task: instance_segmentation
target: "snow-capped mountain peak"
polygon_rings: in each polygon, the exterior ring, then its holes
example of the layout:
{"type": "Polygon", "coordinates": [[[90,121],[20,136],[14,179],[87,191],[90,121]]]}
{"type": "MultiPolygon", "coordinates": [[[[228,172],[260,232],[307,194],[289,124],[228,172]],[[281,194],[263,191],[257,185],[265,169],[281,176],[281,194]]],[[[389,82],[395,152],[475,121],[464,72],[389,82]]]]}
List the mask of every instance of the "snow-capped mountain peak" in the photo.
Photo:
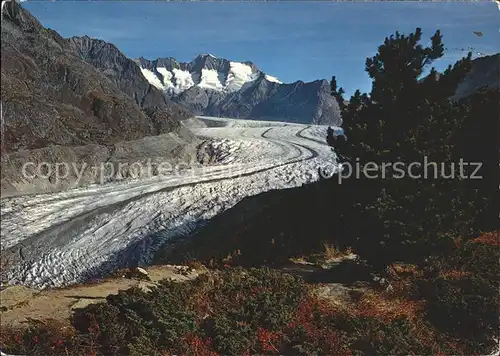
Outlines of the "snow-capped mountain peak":
{"type": "Polygon", "coordinates": [[[250,61],[240,62],[215,57],[209,54],[201,54],[190,62],[179,62],[173,58],[159,58],[153,61],[142,58],[136,60],[144,76],[150,84],[162,90],[170,99],[198,115],[240,118],[247,118],[282,121],[336,125],[341,123],[340,110],[335,98],[331,95],[328,80],[318,80],[307,83],[300,81],[292,83],[283,83],[277,78],[262,71],[250,61]]]}
{"type": "Polygon", "coordinates": [[[188,63],[180,63],[172,58],[161,58],[151,61],[141,57],[136,61],[139,65],[144,76],[152,85],[170,94],[179,94],[193,86],[223,92],[234,92],[240,90],[245,84],[253,82],[263,75],[268,82],[282,84],[276,77],[266,75],[251,62],[237,62],[224,59],[218,58],[211,54],[201,54],[192,61],[188,63]]]}

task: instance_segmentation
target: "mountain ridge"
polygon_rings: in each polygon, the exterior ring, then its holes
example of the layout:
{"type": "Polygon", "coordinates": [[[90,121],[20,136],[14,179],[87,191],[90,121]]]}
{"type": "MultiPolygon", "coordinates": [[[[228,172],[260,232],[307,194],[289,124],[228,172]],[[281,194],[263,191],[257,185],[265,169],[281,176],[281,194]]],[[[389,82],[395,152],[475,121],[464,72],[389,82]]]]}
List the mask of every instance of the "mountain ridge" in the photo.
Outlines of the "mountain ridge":
{"type": "Polygon", "coordinates": [[[330,95],[329,81],[322,79],[306,83],[300,80],[292,83],[283,83],[276,78],[260,70],[254,63],[249,61],[237,62],[207,54],[202,54],[189,62],[180,62],[172,57],[161,57],[154,60],[148,60],[142,57],[135,60],[140,66],[143,74],[152,85],[162,90],[174,101],[179,103],[200,115],[258,119],[273,121],[285,121],[315,124],[340,125],[342,121],[338,104],[335,98],[330,95]]]}
{"type": "MultiPolygon", "coordinates": [[[[134,87],[121,78],[114,78],[90,61],[83,59],[74,41],[62,37],[55,31],[46,28],[28,11],[15,1],[3,1],[2,6],[2,35],[1,68],[2,82],[1,91],[2,99],[4,134],[2,142],[2,152],[10,152],[22,149],[36,149],[53,145],[74,146],[90,144],[111,145],[118,142],[169,132],[178,128],[180,120],[192,116],[191,113],[168,100],[163,94],[143,79],[138,68],[130,80],[140,87],[141,101],[133,98],[134,87]]],[[[111,52],[126,65],[136,66],[134,62],[128,59],[113,45],[99,43],[111,52]]]]}
{"type": "Polygon", "coordinates": [[[500,53],[489,55],[473,59],[471,71],[458,86],[453,99],[459,99],[464,98],[472,94],[482,88],[493,89],[500,89],[500,53]]]}

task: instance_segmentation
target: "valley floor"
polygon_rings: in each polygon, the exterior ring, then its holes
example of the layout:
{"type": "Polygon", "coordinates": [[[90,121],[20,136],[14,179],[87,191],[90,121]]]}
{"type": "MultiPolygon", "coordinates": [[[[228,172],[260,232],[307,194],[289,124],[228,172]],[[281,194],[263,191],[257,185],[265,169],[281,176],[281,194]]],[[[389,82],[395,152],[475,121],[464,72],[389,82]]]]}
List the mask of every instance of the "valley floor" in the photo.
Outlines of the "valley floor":
{"type": "Polygon", "coordinates": [[[3,267],[4,278],[10,283],[39,288],[64,286],[102,276],[121,267],[147,264],[161,245],[170,239],[184,236],[209,219],[233,206],[246,197],[270,190],[296,187],[318,180],[320,168],[335,168],[335,155],[325,141],[327,127],[286,123],[213,118],[201,118],[206,127],[193,127],[191,131],[205,140],[200,149],[201,158],[207,162],[201,167],[185,167],[167,175],[88,186],[59,193],[32,195],[1,199],[2,238],[2,256],[7,265],[3,267]]]}

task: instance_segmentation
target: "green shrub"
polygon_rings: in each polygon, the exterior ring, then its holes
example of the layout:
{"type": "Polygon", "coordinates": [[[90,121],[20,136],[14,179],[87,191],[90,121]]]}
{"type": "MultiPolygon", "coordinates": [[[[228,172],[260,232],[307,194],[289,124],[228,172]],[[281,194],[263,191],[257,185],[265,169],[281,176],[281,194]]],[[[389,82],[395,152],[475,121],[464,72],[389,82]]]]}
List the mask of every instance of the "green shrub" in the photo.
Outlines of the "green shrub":
{"type": "Polygon", "coordinates": [[[144,292],[137,288],[133,288],[108,297],[106,303],[90,305],[84,309],[76,311],[73,317],[73,324],[81,337],[96,341],[100,353],[110,355],[146,353],[152,355],[160,354],[164,352],[174,353],[205,352],[217,352],[223,354],[242,354],[260,348],[258,338],[260,329],[270,333],[283,329],[293,318],[297,307],[308,294],[308,288],[304,282],[289,275],[268,269],[228,269],[223,271],[203,275],[193,281],[178,283],[166,280],[162,282],[150,292],[144,292]]]}
{"type": "Polygon", "coordinates": [[[137,346],[146,347],[151,354],[156,349],[177,349],[178,341],[186,333],[195,331],[197,327],[195,313],[185,308],[188,297],[185,288],[179,288],[180,284],[166,281],[159,287],[148,293],[136,288],[132,288],[126,291],[122,291],[117,295],[109,295],[105,304],[93,304],[82,310],[76,311],[73,317],[73,325],[82,334],[95,334],[101,350],[105,354],[130,354],[133,349],[141,349],[137,346]]]}
{"type": "Polygon", "coordinates": [[[450,280],[440,277],[430,281],[425,285],[423,294],[428,301],[428,318],[435,325],[445,331],[461,337],[473,340],[484,341],[490,339],[492,335],[495,335],[498,325],[498,308],[499,304],[498,291],[498,286],[482,278],[473,276],[455,280],[450,280]]]}
{"type": "Polygon", "coordinates": [[[353,353],[363,355],[391,355],[424,354],[432,354],[433,351],[430,345],[426,345],[424,341],[420,339],[415,326],[410,323],[408,319],[402,317],[394,320],[389,323],[385,323],[375,318],[370,318],[363,317],[359,318],[349,318],[347,330],[351,331],[350,335],[353,353]]]}
{"type": "Polygon", "coordinates": [[[497,334],[499,323],[498,315],[500,302],[499,291],[500,266],[498,262],[500,258],[500,251],[497,246],[481,243],[471,240],[464,243],[457,247],[453,253],[447,256],[430,259],[427,266],[427,278],[418,281],[421,297],[427,300],[427,318],[439,329],[461,339],[466,340],[472,352],[486,352],[493,344],[492,337],[497,334]]]}
{"type": "Polygon", "coordinates": [[[0,349],[8,354],[41,356],[52,355],[75,355],[92,354],[93,350],[90,344],[86,342],[85,338],[80,338],[73,329],[64,323],[51,319],[40,321],[29,319],[27,328],[21,329],[10,329],[2,325],[2,331],[0,334],[0,349]]]}
{"type": "Polygon", "coordinates": [[[227,315],[217,315],[206,321],[203,326],[204,333],[212,340],[214,349],[218,352],[225,355],[241,355],[246,353],[252,345],[255,336],[255,332],[249,324],[237,320],[237,319],[227,315]]]}

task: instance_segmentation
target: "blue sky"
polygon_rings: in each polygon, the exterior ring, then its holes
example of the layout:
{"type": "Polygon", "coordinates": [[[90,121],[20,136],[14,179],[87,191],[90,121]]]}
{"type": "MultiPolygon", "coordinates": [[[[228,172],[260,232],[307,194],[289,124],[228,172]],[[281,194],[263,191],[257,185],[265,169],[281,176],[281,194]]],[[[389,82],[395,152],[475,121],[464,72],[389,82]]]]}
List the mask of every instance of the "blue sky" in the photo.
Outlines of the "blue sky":
{"type": "Polygon", "coordinates": [[[367,92],[370,88],[370,81],[364,69],[365,58],[374,54],[384,38],[397,30],[406,33],[413,31],[418,26],[424,30],[424,45],[437,28],[441,29],[448,52],[435,66],[441,69],[466,54],[467,47],[472,46],[478,52],[490,54],[500,52],[500,11],[493,2],[353,2],[197,2],[35,1],[23,3],[45,26],[57,31],[64,37],[87,35],[114,43],[128,57],[135,58],[142,56],[149,59],[160,57],[174,57],[181,61],[189,61],[201,53],[210,53],[216,56],[237,61],[252,61],[261,69],[285,82],[292,82],[298,80],[308,81],[336,76],[339,84],[350,94],[357,88],[367,92]],[[478,37],[472,31],[480,31],[485,35],[478,37]]]}

